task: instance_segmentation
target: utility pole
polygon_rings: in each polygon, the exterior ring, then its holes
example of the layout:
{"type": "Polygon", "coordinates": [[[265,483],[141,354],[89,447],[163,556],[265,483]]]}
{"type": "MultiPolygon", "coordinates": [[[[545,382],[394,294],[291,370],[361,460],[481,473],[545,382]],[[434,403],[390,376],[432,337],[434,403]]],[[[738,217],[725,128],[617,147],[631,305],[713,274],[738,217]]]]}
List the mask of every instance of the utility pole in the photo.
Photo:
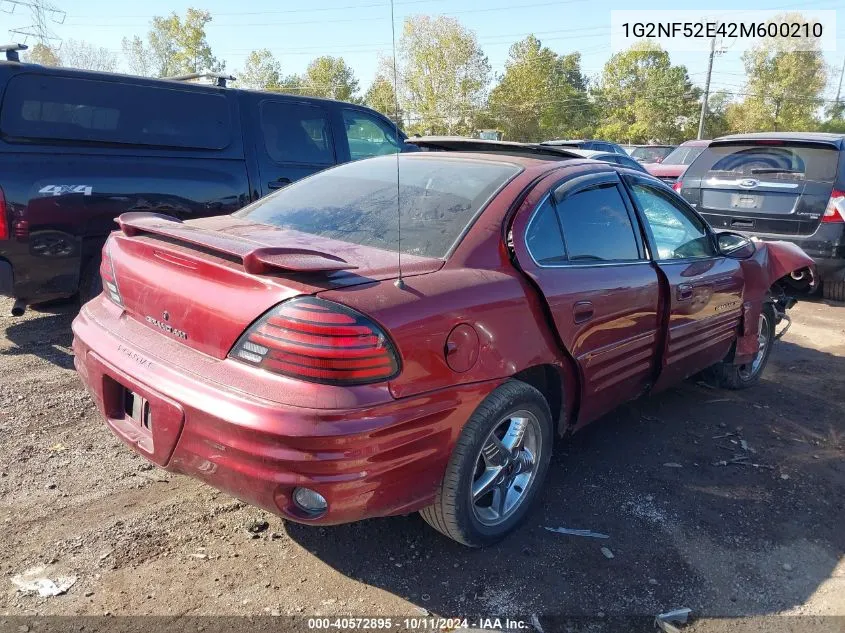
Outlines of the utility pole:
{"type": "Polygon", "coordinates": [[[697,139],[702,139],[703,135],[705,119],[707,109],[712,71],[716,49],[716,37],[715,34],[711,40],[709,59],[705,85],[698,129],[697,139]]]}
{"type": "Polygon", "coordinates": [[[843,64],[840,72],[840,76],[836,95],[836,99],[835,101],[837,106],[839,106],[841,92],[843,81],[843,76],[845,76],[845,58],[843,58],[843,64]]]}

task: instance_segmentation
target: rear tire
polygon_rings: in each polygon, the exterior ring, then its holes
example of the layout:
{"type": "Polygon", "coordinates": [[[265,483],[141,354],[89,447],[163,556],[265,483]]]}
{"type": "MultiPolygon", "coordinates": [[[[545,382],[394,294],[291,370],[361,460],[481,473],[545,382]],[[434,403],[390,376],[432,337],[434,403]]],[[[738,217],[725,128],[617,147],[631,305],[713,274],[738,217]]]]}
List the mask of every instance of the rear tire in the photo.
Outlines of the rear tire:
{"type": "Polygon", "coordinates": [[[554,435],[552,418],[546,398],[535,388],[523,382],[514,380],[499,386],[480,404],[464,427],[454,448],[444,477],[437,491],[434,504],[419,511],[424,520],[447,537],[470,547],[482,547],[499,541],[520,524],[537,500],[549,466],[554,435]]]}
{"type": "Polygon", "coordinates": [[[824,281],[822,290],[824,298],[830,300],[840,302],[845,302],[845,281],[834,282],[830,281],[824,281]]]}
{"type": "Polygon", "coordinates": [[[760,344],[760,350],[751,363],[740,365],[724,362],[712,367],[712,375],[719,387],[735,390],[749,388],[757,383],[764,371],[770,357],[775,335],[775,313],[773,305],[766,303],[760,316],[761,321],[758,327],[758,340],[760,344]]]}
{"type": "Polygon", "coordinates": [[[79,290],[78,294],[80,307],[97,296],[102,292],[102,280],[99,273],[100,265],[101,261],[99,255],[88,260],[82,270],[80,277],[79,290]]]}

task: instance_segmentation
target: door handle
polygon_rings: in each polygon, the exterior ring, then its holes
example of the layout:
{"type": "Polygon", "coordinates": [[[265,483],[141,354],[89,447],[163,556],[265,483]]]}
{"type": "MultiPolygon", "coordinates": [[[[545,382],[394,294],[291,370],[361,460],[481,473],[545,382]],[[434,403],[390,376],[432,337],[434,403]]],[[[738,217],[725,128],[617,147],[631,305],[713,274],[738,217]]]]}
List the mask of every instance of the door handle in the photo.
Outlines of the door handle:
{"type": "Polygon", "coordinates": [[[594,315],[594,309],[593,304],[589,301],[581,301],[574,304],[573,309],[573,317],[574,323],[579,324],[590,320],[594,315]]]}
{"type": "Polygon", "coordinates": [[[691,299],[693,295],[693,286],[689,284],[678,284],[676,291],[677,301],[685,301],[691,299]]]}
{"type": "Polygon", "coordinates": [[[279,189],[291,184],[291,179],[282,177],[276,180],[268,182],[268,189],[279,189]]]}

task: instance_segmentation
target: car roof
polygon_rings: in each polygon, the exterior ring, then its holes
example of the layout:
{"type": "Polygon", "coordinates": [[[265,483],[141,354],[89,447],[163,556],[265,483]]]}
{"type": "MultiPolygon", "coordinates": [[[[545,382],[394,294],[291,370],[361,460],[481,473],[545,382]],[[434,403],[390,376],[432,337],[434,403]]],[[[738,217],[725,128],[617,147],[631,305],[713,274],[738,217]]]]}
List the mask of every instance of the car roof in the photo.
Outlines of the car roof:
{"type": "Polygon", "coordinates": [[[700,146],[708,146],[712,141],[709,139],[694,139],[685,141],[679,145],[679,147],[700,146]]]}

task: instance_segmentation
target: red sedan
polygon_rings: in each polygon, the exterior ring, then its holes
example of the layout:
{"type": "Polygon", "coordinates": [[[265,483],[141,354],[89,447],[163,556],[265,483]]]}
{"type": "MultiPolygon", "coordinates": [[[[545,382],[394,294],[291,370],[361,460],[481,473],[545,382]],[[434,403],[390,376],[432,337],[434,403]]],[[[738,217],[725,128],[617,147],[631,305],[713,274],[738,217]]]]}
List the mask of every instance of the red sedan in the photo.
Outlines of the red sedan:
{"type": "Polygon", "coordinates": [[[788,302],[769,292],[774,280],[812,262],[794,245],[755,244],[736,234],[715,234],[687,203],[655,178],[617,166],[576,157],[560,149],[481,141],[434,141],[429,147],[480,148],[478,152],[420,152],[354,162],[318,173],[228,216],[186,221],[150,213],[126,213],[105,246],[102,269],[104,292],[85,306],[73,324],[76,367],[112,431],[141,455],[172,472],[188,474],[294,522],[332,524],[417,511],[437,530],[468,546],[495,542],[517,526],[540,495],[555,437],[578,429],[623,402],[667,387],[708,367],[727,388],[747,387],[759,379],[771,352],[775,327],[788,302]]]}

